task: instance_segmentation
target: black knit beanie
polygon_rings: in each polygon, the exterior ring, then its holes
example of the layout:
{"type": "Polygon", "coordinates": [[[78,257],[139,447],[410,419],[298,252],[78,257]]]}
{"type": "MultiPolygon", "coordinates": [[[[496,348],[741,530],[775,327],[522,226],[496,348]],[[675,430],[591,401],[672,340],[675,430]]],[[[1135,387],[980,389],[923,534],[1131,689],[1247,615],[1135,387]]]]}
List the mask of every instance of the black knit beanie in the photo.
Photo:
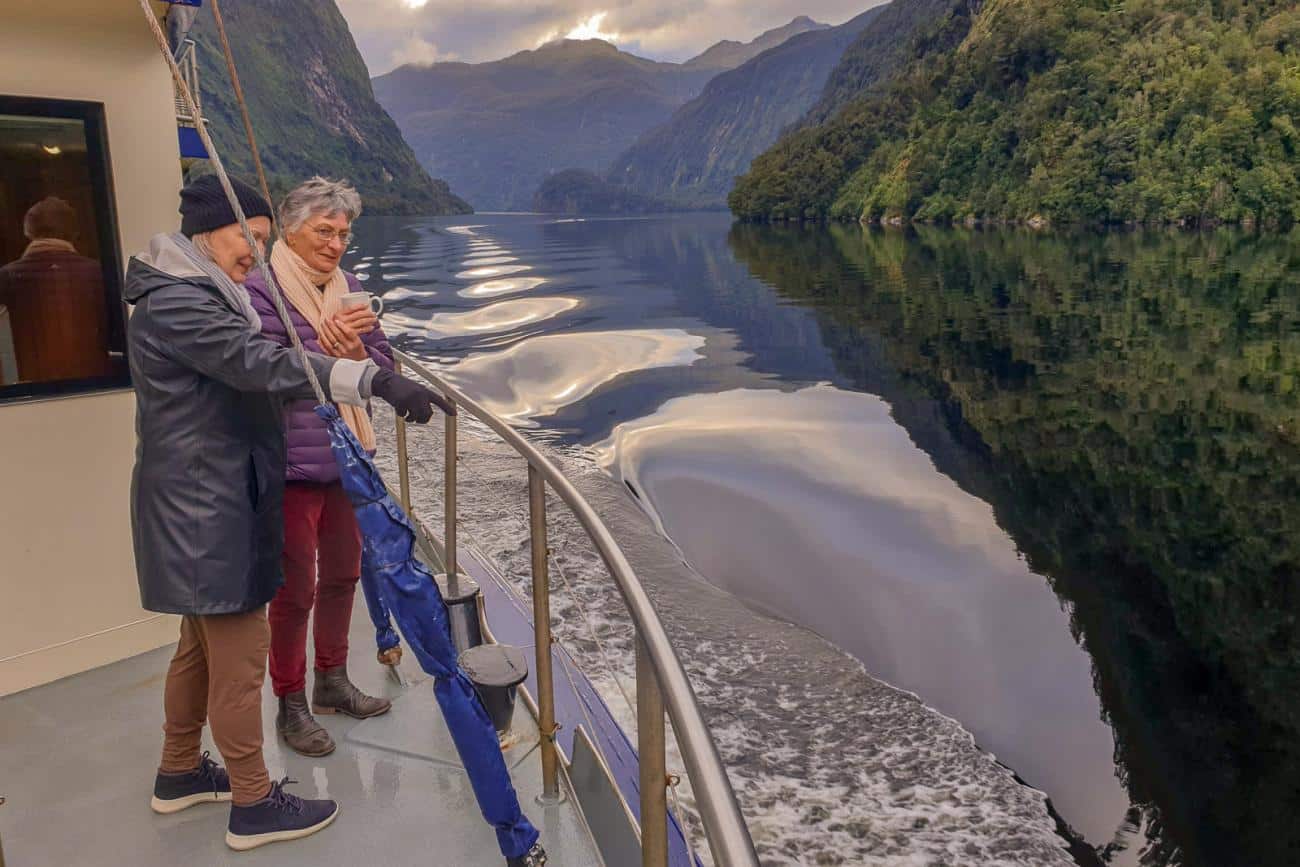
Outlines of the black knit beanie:
{"type": "MultiPolygon", "coordinates": [[[[237,222],[237,218],[216,175],[205,175],[182,189],[179,212],[182,216],[181,232],[187,237],[217,229],[237,222]]],[[[254,188],[232,176],[230,180],[238,200],[247,218],[262,216],[270,218],[273,213],[270,203],[254,188]]]]}

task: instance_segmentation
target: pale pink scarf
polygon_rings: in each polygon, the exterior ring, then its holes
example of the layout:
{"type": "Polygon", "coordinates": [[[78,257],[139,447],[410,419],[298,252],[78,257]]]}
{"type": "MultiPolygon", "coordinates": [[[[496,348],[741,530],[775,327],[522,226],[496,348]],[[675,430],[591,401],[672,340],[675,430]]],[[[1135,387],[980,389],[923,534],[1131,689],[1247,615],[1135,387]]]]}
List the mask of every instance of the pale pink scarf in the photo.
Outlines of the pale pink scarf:
{"type": "MultiPolygon", "coordinates": [[[[288,302],[311,324],[320,339],[321,322],[341,309],[341,299],[350,289],[341,267],[329,272],[323,272],[313,269],[281,239],[272,244],[271,266],[288,302]]],[[[365,450],[374,451],[376,447],[375,433],[366,408],[340,404],[336,407],[365,450]]]]}

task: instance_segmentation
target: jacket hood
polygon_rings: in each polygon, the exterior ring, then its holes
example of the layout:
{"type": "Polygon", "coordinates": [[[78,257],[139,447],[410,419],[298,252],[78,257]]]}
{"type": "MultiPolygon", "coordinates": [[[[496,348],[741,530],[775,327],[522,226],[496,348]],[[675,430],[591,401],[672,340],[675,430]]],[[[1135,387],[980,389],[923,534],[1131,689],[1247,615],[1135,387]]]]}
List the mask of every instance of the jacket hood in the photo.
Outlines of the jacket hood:
{"type": "Polygon", "coordinates": [[[151,239],[147,250],[132,257],[128,265],[123,295],[127,303],[134,304],[151,292],[164,286],[172,285],[179,281],[208,286],[212,281],[193,264],[168,234],[160,233],[151,239]]]}

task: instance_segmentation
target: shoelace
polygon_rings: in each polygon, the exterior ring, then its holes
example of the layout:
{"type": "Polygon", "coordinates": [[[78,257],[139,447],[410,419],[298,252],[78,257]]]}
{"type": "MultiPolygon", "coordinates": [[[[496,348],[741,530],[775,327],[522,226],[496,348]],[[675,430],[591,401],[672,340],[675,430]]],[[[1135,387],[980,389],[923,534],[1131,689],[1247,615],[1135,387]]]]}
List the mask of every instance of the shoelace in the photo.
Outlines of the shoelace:
{"type": "Polygon", "coordinates": [[[271,790],[267,797],[270,805],[277,808],[296,815],[302,813],[305,807],[303,799],[286,792],[283,787],[289,784],[294,784],[298,782],[286,776],[279,781],[272,784],[271,790]]]}
{"type": "Polygon", "coordinates": [[[210,751],[206,751],[202,753],[200,763],[196,771],[200,779],[205,781],[211,785],[214,793],[217,793],[219,789],[219,782],[216,770],[219,767],[215,761],[210,758],[210,751]]]}

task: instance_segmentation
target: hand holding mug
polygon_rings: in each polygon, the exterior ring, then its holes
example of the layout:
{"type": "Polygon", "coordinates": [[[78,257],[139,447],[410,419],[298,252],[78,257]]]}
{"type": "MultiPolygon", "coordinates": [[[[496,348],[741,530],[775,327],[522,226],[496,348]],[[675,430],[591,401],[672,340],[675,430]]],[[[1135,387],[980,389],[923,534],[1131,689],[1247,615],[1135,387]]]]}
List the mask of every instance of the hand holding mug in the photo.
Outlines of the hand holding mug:
{"type": "Polygon", "coordinates": [[[321,346],[327,354],[337,357],[358,360],[366,360],[368,356],[367,350],[361,339],[360,334],[341,318],[339,314],[322,319],[319,337],[321,346]]]}
{"type": "Polygon", "coordinates": [[[378,318],[369,306],[344,307],[333,315],[335,322],[342,323],[358,334],[368,334],[378,326],[378,318]]]}

